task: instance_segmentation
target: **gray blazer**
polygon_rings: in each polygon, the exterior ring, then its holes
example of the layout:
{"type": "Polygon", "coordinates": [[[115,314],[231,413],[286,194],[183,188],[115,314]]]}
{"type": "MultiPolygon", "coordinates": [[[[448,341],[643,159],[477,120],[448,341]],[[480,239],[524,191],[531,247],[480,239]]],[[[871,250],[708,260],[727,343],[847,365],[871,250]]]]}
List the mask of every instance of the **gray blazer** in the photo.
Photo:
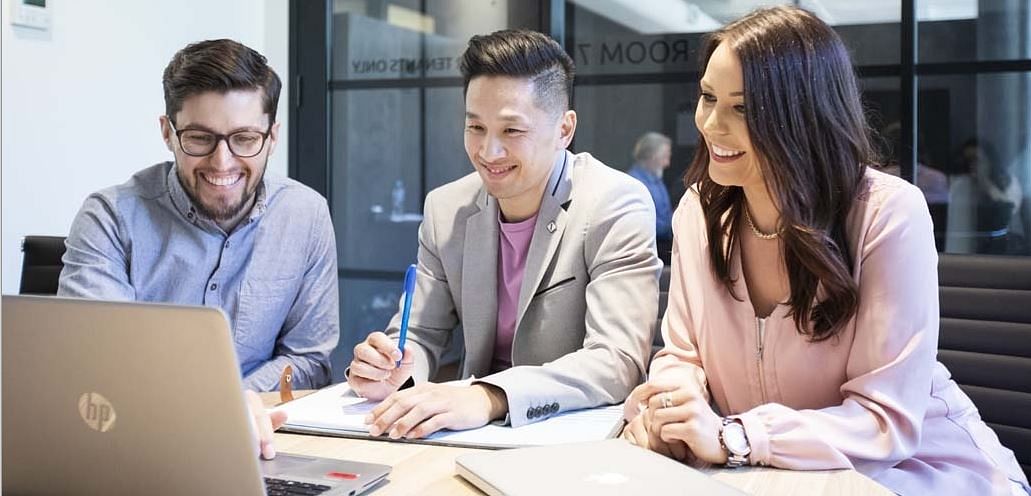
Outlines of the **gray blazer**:
{"type": "MultiPolygon", "coordinates": [[[[460,374],[504,389],[509,403],[509,419],[513,427],[538,421],[563,411],[621,402],[645,376],[657,312],[660,263],[656,253],[654,204],[642,183],[599,162],[587,153],[575,155],[566,151],[556,162],[547,185],[527,257],[512,346],[512,368],[490,375],[496,333],[499,211],[496,199],[487,194],[476,172],[429,192],[419,233],[418,272],[406,347],[413,350],[417,364],[414,378],[418,383],[433,376],[457,326],[462,325],[465,348],[460,374]]],[[[386,333],[396,339],[400,323],[400,311],[391,321],[386,333]]]]}

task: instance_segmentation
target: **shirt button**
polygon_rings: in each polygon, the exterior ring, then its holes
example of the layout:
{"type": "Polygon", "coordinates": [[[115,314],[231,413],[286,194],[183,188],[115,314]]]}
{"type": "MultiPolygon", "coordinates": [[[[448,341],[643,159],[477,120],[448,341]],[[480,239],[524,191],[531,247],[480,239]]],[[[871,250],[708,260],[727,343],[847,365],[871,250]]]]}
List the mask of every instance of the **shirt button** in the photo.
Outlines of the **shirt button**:
{"type": "Polygon", "coordinates": [[[187,217],[192,220],[194,218],[194,214],[193,212],[189,212],[188,214],[187,212],[187,217]]]}
{"type": "Polygon", "coordinates": [[[224,248],[228,249],[230,246],[230,242],[227,240],[224,245],[224,248]]]}
{"type": "Polygon", "coordinates": [[[216,290],[218,286],[217,283],[212,283],[209,288],[212,291],[216,290]]]}

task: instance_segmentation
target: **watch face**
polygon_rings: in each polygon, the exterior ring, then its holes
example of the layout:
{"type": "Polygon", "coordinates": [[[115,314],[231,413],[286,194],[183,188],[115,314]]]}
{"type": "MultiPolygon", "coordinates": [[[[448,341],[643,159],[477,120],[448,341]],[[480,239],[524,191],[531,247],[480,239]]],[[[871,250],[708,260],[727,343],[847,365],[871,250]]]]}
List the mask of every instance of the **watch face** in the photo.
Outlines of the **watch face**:
{"type": "Polygon", "coordinates": [[[744,430],[742,425],[736,422],[732,422],[724,426],[723,433],[723,441],[729,451],[736,455],[747,455],[751,451],[745,435],[744,430]]]}

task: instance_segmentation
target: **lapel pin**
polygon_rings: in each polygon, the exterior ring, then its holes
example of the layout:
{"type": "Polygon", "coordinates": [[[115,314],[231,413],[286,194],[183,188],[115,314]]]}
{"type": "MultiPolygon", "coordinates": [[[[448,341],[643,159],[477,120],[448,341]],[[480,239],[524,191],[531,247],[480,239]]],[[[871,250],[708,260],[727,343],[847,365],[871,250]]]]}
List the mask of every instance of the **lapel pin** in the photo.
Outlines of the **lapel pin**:
{"type": "Polygon", "coordinates": [[[549,233],[554,233],[556,229],[557,229],[556,224],[554,221],[550,221],[546,227],[549,233]]]}

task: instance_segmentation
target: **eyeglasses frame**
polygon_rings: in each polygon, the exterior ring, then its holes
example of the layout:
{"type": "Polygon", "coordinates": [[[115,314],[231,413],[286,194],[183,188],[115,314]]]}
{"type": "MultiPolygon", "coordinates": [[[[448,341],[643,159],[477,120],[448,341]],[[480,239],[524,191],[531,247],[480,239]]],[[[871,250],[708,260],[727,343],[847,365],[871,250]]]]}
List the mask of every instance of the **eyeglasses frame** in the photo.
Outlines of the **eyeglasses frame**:
{"type": "Polygon", "coordinates": [[[209,131],[190,129],[177,129],[174,120],[170,117],[165,116],[168,120],[173,132],[176,136],[180,149],[187,155],[193,157],[205,157],[210,155],[216,151],[220,141],[225,141],[228,149],[232,155],[238,158],[252,158],[258,155],[263,151],[268,138],[271,133],[271,129],[274,123],[270,123],[267,130],[263,133],[255,131],[244,130],[226,134],[213,133],[209,131]],[[182,143],[182,134],[189,131],[195,131],[204,132],[215,137],[215,143],[210,152],[203,154],[194,154],[187,151],[182,143]],[[237,134],[244,133],[253,133],[256,132],[263,137],[261,145],[255,153],[250,155],[240,155],[235,152],[229,140],[229,138],[237,134]]]}

